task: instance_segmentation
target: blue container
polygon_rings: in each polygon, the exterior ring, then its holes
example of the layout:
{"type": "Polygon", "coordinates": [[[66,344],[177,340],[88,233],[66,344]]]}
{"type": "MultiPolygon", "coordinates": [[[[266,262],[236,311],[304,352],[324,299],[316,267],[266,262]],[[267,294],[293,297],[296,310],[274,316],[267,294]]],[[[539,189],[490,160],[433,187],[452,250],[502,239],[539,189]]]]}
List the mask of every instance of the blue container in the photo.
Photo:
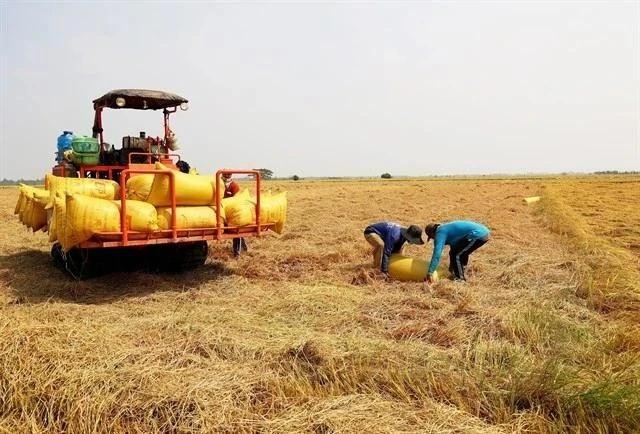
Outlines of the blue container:
{"type": "Polygon", "coordinates": [[[72,144],[74,137],[73,132],[69,131],[64,131],[63,134],[58,137],[57,142],[57,150],[58,150],[57,154],[56,161],[59,162],[63,161],[63,153],[67,150],[72,149],[72,144]]]}

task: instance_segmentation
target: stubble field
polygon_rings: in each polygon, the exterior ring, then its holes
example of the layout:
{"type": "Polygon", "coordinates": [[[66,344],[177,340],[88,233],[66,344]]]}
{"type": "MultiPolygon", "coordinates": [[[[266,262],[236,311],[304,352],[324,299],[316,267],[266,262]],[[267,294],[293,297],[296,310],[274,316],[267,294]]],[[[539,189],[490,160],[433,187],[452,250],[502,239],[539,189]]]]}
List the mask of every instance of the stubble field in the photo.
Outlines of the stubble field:
{"type": "MultiPolygon", "coordinates": [[[[26,232],[12,213],[18,190],[9,187],[0,191],[0,432],[317,432],[635,432],[640,424],[640,177],[578,178],[267,182],[266,189],[289,191],[289,218],[283,235],[248,240],[250,251],[238,259],[231,258],[229,242],[210,245],[210,256],[204,268],[182,274],[117,273],[78,283],[53,267],[45,234],[26,232]],[[369,247],[361,233],[368,223],[388,219],[411,225],[460,218],[482,221],[492,230],[492,240],[472,255],[469,283],[461,284],[444,279],[426,291],[419,283],[381,282],[370,269],[369,247]],[[526,206],[522,198],[542,194],[539,204],[526,206]]],[[[427,257],[432,244],[407,248],[409,254],[427,257]]],[[[440,270],[447,270],[446,254],[440,270]]]]}

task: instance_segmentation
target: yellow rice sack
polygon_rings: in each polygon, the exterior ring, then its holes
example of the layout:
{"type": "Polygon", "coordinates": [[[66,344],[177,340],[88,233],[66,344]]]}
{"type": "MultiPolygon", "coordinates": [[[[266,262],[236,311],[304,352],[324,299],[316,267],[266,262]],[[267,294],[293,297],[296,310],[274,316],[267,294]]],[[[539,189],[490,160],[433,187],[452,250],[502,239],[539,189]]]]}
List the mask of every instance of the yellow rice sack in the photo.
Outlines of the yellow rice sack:
{"type": "Polygon", "coordinates": [[[20,222],[35,232],[45,227],[47,223],[47,214],[45,210],[44,205],[48,199],[48,193],[44,190],[28,186],[21,186],[21,194],[22,200],[19,200],[19,204],[18,215],[20,222]]]}
{"type": "Polygon", "coordinates": [[[49,174],[46,175],[48,189],[49,189],[51,197],[48,206],[53,206],[53,198],[57,193],[64,197],[65,194],[79,194],[90,197],[111,200],[119,198],[119,186],[115,181],[107,180],[84,178],[73,178],[59,177],[49,174]]]}
{"type": "MultiPolygon", "coordinates": [[[[127,226],[129,230],[133,231],[150,232],[158,229],[158,215],[155,207],[148,203],[136,200],[127,200],[126,204],[127,226]]],[[[121,201],[117,200],[112,202],[116,204],[119,214],[121,211],[121,201]]],[[[118,231],[120,230],[120,226],[118,226],[118,231]]]]}
{"type": "Polygon", "coordinates": [[[15,214],[17,214],[18,218],[18,220],[22,223],[24,223],[23,218],[24,211],[26,207],[27,197],[26,189],[21,186],[20,189],[20,194],[15,210],[15,214]]]}
{"type": "MultiPolygon", "coordinates": [[[[388,271],[390,277],[403,281],[414,281],[418,282],[422,281],[426,278],[428,266],[427,261],[398,254],[392,254],[390,258],[388,271]]],[[[437,281],[437,271],[434,276],[437,281]]]]}
{"type": "Polygon", "coordinates": [[[53,242],[57,241],[57,222],[55,210],[55,207],[47,209],[47,215],[48,219],[47,223],[49,238],[49,242],[53,242]]]}
{"type": "MultiPolygon", "coordinates": [[[[215,190],[214,186],[215,182],[213,177],[202,176],[183,173],[174,170],[176,199],[176,205],[185,206],[211,205],[215,204],[215,190]]],[[[165,207],[171,205],[170,192],[170,179],[169,175],[161,174],[155,174],[147,201],[157,207],[165,207]]],[[[160,163],[156,163],[156,169],[162,170],[167,168],[160,163]]]]}
{"type": "MultiPolygon", "coordinates": [[[[66,201],[64,197],[58,195],[53,198],[54,207],[53,208],[53,218],[54,222],[53,225],[56,238],[63,246],[68,245],[68,243],[66,240],[66,201]]],[[[50,238],[51,240],[51,233],[50,238]]]]}
{"type": "Polygon", "coordinates": [[[255,224],[255,202],[250,197],[249,190],[245,189],[232,197],[223,199],[222,204],[226,218],[226,224],[229,226],[239,227],[248,225],[255,224]]]}
{"type": "Polygon", "coordinates": [[[31,225],[32,204],[33,198],[32,199],[33,194],[30,190],[26,190],[24,200],[21,206],[19,213],[19,219],[25,226],[30,227],[31,225]]]}
{"type": "Polygon", "coordinates": [[[278,234],[282,233],[286,220],[287,206],[287,199],[286,192],[282,192],[275,195],[261,195],[260,212],[260,219],[261,223],[275,223],[274,229],[278,234]]]}
{"type": "MultiPolygon", "coordinates": [[[[97,233],[106,232],[119,232],[121,227],[120,216],[120,201],[102,199],[76,194],[66,196],[65,207],[59,205],[56,198],[56,228],[58,239],[65,250],[77,245],[89,239],[97,233]],[[59,231],[64,221],[64,230],[59,231]]],[[[149,232],[158,229],[156,209],[148,203],[130,200],[127,204],[127,221],[128,229],[132,231],[149,232]]]]}
{"type": "MultiPolygon", "coordinates": [[[[176,207],[176,228],[181,229],[210,228],[217,227],[215,207],[209,206],[187,206],[183,207],[176,207]]],[[[158,224],[160,228],[166,230],[171,229],[171,219],[172,211],[171,207],[160,207],[158,210],[158,224]]]]}
{"type": "Polygon", "coordinates": [[[42,195],[42,193],[37,190],[33,192],[33,198],[31,201],[32,212],[31,217],[31,227],[34,232],[44,228],[47,224],[47,212],[45,209],[46,204],[49,199],[48,191],[46,195],[42,195]]]}
{"type": "Polygon", "coordinates": [[[33,193],[35,199],[39,202],[43,204],[47,203],[50,196],[50,192],[47,190],[40,188],[34,187],[30,187],[30,189],[33,193]]]}
{"type": "Polygon", "coordinates": [[[29,197],[33,197],[33,187],[28,186],[21,183],[19,187],[20,194],[15,208],[14,213],[18,215],[19,221],[24,224],[25,223],[24,218],[27,208],[29,197]]]}
{"type": "Polygon", "coordinates": [[[136,175],[129,178],[126,183],[126,195],[127,199],[137,200],[142,201],[147,201],[149,196],[154,179],[154,174],[139,174],[141,175],[136,175]]]}
{"type": "Polygon", "coordinates": [[[23,204],[25,199],[25,187],[27,187],[23,184],[20,184],[19,189],[19,196],[14,210],[14,214],[18,215],[23,204]]]}
{"type": "Polygon", "coordinates": [[[111,200],[100,199],[79,194],[66,195],[66,223],[64,240],[60,239],[63,248],[67,250],[89,239],[97,233],[104,232],[118,232],[120,229],[120,216],[119,207],[111,200]]]}
{"type": "Polygon", "coordinates": [[[248,189],[245,188],[240,191],[234,196],[221,199],[221,203],[223,207],[227,207],[235,201],[243,200],[247,200],[251,199],[251,196],[248,189]]]}

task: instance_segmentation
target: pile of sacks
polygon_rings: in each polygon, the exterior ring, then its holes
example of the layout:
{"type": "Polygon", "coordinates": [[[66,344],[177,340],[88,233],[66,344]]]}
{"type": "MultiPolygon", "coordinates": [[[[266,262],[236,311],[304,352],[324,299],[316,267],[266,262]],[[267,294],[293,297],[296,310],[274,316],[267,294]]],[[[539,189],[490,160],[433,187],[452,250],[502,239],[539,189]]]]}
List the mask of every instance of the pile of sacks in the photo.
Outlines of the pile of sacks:
{"type": "MultiPolygon", "coordinates": [[[[35,231],[42,229],[48,231],[50,242],[59,241],[66,251],[88,239],[99,232],[120,232],[121,206],[119,186],[115,181],[77,178],[65,178],[47,175],[46,190],[21,185],[16,211],[22,223],[35,231]]],[[[168,175],[158,174],[133,175],[126,183],[126,217],[129,230],[143,232],[171,229],[171,201],[168,175]]],[[[176,225],[178,229],[217,228],[215,205],[215,183],[212,177],[188,174],[175,171],[176,211],[176,225]]],[[[221,213],[225,226],[241,227],[256,223],[256,202],[246,189],[234,197],[222,200],[221,213]]],[[[269,193],[261,195],[260,214],[261,223],[272,223],[277,234],[282,232],[286,219],[287,202],[286,192],[273,195],[269,193]]],[[[162,164],[156,163],[156,169],[167,169],[162,164]]]]}
{"type": "Polygon", "coordinates": [[[20,184],[19,189],[19,197],[15,207],[14,213],[18,215],[20,222],[35,232],[42,229],[46,230],[47,226],[47,212],[45,208],[49,200],[49,191],[39,188],[20,184]]]}

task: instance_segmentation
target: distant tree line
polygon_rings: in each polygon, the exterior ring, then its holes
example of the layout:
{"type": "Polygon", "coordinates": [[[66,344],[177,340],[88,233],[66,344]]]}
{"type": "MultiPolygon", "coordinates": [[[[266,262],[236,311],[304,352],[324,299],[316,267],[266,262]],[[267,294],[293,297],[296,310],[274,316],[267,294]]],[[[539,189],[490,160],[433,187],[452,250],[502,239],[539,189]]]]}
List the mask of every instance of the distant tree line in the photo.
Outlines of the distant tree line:
{"type": "Polygon", "coordinates": [[[20,184],[31,185],[40,185],[44,184],[44,179],[23,179],[21,178],[17,180],[13,180],[4,178],[4,179],[0,180],[0,186],[12,186],[20,184]]]}
{"type": "Polygon", "coordinates": [[[624,171],[612,170],[608,170],[606,171],[598,171],[594,172],[594,174],[603,175],[621,175],[636,174],[640,174],[640,171],[624,171]]]}

